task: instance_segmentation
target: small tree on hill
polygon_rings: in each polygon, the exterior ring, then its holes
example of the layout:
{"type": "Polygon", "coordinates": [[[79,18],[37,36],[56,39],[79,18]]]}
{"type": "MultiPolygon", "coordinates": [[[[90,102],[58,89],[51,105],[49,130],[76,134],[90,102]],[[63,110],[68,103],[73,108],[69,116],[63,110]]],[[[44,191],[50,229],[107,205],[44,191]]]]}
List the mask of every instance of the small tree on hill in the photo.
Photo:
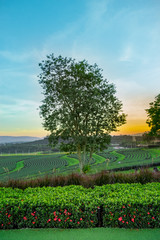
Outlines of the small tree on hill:
{"type": "Polygon", "coordinates": [[[43,61],[39,65],[42,71],[39,77],[39,82],[42,86],[45,98],[44,98],[43,103],[40,107],[40,113],[44,120],[43,125],[45,129],[51,132],[49,137],[50,143],[54,146],[59,140],[61,147],[61,149],[69,151],[77,151],[81,173],[86,160],[87,153],[89,153],[91,159],[93,153],[99,149],[104,150],[111,140],[109,135],[112,131],[116,131],[118,126],[120,126],[126,122],[126,115],[122,111],[122,103],[115,97],[115,88],[113,84],[109,84],[107,80],[103,78],[101,69],[99,69],[97,65],[90,65],[85,60],[77,62],[71,58],[56,57],[52,54],[47,56],[47,60],[43,61]]]}

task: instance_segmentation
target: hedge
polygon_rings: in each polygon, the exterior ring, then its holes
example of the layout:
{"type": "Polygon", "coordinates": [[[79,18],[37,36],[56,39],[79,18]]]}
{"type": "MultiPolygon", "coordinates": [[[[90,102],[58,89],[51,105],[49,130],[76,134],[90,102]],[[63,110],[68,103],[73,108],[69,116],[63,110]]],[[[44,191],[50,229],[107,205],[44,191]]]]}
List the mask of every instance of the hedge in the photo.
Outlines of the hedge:
{"type": "Polygon", "coordinates": [[[112,227],[135,228],[156,228],[160,227],[160,183],[150,183],[142,185],[137,183],[138,184],[120,184],[97,186],[93,189],[89,188],[87,189],[81,186],[29,188],[25,189],[26,190],[7,188],[0,188],[0,228],[3,229],[28,228],[75,228],[98,227],[112,227]]]}

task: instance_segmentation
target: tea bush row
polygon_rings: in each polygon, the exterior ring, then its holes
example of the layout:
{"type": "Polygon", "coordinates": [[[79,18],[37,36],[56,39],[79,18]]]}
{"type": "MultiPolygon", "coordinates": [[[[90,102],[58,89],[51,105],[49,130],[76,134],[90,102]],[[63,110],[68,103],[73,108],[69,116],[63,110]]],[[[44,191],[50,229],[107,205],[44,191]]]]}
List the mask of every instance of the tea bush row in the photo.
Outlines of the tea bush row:
{"type": "Polygon", "coordinates": [[[160,227],[160,183],[150,183],[142,185],[137,183],[138,184],[118,184],[97,186],[93,189],[80,186],[54,187],[30,188],[24,189],[0,188],[0,229],[27,228],[77,228],[96,227],[100,226],[107,227],[142,228],[156,228],[160,227]]]}

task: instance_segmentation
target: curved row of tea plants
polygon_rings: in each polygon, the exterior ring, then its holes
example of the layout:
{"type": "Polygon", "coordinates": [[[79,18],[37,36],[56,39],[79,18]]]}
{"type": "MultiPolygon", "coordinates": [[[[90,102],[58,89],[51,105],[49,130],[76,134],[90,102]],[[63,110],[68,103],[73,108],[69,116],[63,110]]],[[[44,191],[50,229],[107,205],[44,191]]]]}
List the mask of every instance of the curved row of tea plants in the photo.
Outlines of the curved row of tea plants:
{"type": "Polygon", "coordinates": [[[108,170],[113,170],[126,168],[131,169],[132,167],[136,168],[135,167],[149,166],[160,165],[160,148],[158,149],[141,149],[135,148],[137,149],[127,149],[112,151],[106,151],[102,153],[98,153],[103,157],[106,158],[106,162],[104,162],[102,166],[102,164],[98,164],[102,167],[108,170]]]}
{"type": "MultiPolygon", "coordinates": [[[[49,174],[59,174],[63,173],[66,174],[70,173],[74,171],[78,171],[79,163],[76,154],[68,155],[65,153],[56,153],[52,154],[48,154],[28,155],[30,154],[22,155],[0,156],[0,180],[5,181],[9,179],[20,179],[40,177],[49,174]]],[[[160,165],[160,149],[135,149],[113,150],[108,149],[102,153],[93,154],[93,158],[90,163],[90,173],[94,173],[101,170],[126,170],[139,167],[146,166],[156,166],[160,165]]]]}
{"type": "Polygon", "coordinates": [[[156,228],[160,227],[160,183],[150,183],[145,185],[137,184],[118,184],[97,186],[93,189],[87,189],[81,186],[54,187],[32,188],[28,188],[24,190],[8,188],[0,188],[0,229],[27,228],[74,228],[97,227],[99,226],[108,227],[139,228],[156,228]]]}

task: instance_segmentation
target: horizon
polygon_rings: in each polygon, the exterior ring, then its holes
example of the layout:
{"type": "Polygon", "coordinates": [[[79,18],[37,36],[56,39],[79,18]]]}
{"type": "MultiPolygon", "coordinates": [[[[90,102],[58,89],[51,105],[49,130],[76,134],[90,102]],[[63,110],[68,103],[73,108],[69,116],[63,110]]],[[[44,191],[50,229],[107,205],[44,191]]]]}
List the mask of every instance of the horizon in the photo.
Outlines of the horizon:
{"type": "Polygon", "coordinates": [[[40,73],[39,63],[46,59],[46,55],[53,53],[57,56],[70,57],[74,58],[78,61],[85,59],[90,64],[96,63],[98,67],[103,69],[103,77],[116,86],[116,95],[123,105],[123,111],[127,116],[127,123],[117,129],[120,131],[110,133],[113,135],[130,135],[142,133],[150,130],[146,123],[147,117],[145,109],[149,108],[149,104],[154,101],[156,96],[160,93],[160,72],[159,68],[160,56],[159,54],[160,50],[160,1],[156,0],[137,0],[133,1],[105,0],[85,0],[77,1],[69,0],[66,4],[66,0],[55,1],[45,0],[35,0],[29,1],[9,0],[0,2],[1,29],[0,50],[0,136],[19,136],[44,137],[50,133],[43,129],[42,120],[39,115],[39,107],[44,97],[37,77],[40,73]]]}

